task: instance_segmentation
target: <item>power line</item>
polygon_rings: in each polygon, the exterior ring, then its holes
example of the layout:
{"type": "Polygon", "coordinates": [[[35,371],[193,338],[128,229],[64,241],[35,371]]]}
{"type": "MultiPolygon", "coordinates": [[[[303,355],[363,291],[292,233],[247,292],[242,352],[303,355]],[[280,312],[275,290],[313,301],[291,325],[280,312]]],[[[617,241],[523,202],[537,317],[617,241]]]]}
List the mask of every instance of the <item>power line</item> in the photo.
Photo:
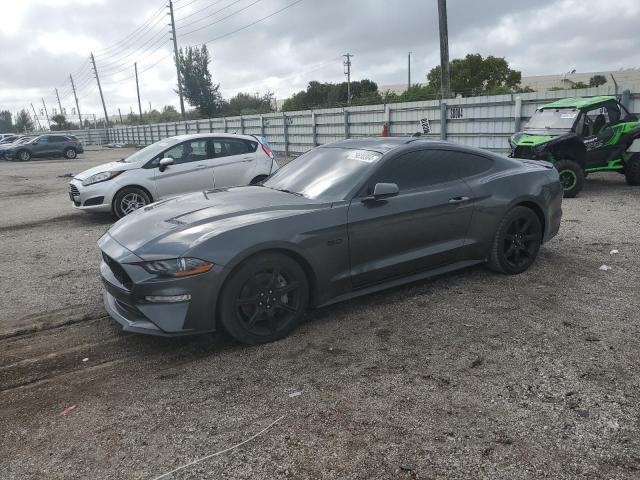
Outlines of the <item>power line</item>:
{"type": "Polygon", "coordinates": [[[169,41],[166,30],[162,32],[160,32],[162,35],[156,37],[153,42],[145,47],[145,48],[133,51],[129,54],[124,57],[122,57],[118,63],[113,62],[113,63],[101,63],[101,71],[108,71],[112,70],[117,69],[125,65],[129,66],[136,59],[134,58],[129,59],[125,63],[125,59],[129,58],[135,55],[137,59],[141,57],[151,50],[157,50],[158,46],[163,44],[169,41]]]}
{"type": "MultiPolygon", "coordinates": [[[[193,0],[185,4],[179,6],[174,9],[174,10],[178,10],[186,7],[190,5],[199,1],[201,0],[193,0]]],[[[178,3],[184,0],[176,0],[175,4],[176,3],[178,3]]]]}
{"type": "Polygon", "coordinates": [[[225,38],[250,27],[254,25],[270,18],[276,15],[281,12],[290,8],[303,1],[304,0],[297,0],[293,2],[280,9],[275,11],[270,14],[263,17],[242,27],[238,28],[227,33],[213,38],[203,43],[207,44],[225,38]]]}
{"type": "MultiPolygon", "coordinates": [[[[250,4],[228,15],[208,24],[202,26],[189,31],[185,33],[181,33],[182,36],[186,36],[219,23],[245,10],[258,3],[263,0],[255,0],[250,4]]],[[[182,26],[179,28],[184,28],[184,27],[201,21],[201,19],[194,21],[182,26]]],[[[235,4],[236,3],[242,0],[236,0],[235,4]]]]}
{"type": "MultiPolygon", "coordinates": [[[[187,15],[178,19],[178,21],[182,21],[195,15],[222,2],[223,0],[219,0],[215,2],[206,6],[187,15]]],[[[212,16],[221,11],[243,0],[237,0],[226,6],[218,10],[207,15],[202,17],[200,20],[209,16],[212,16]]]]}
{"type": "Polygon", "coordinates": [[[112,50],[133,38],[137,33],[143,29],[152,21],[157,17],[159,13],[163,11],[166,6],[163,2],[161,7],[152,14],[145,22],[124,38],[97,52],[101,56],[105,55],[106,52],[112,50]]]}
{"type": "MultiPolygon", "coordinates": [[[[164,20],[164,17],[159,17],[154,24],[149,26],[149,29],[145,31],[143,35],[136,39],[135,43],[141,42],[143,46],[148,43],[158,36],[158,33],[163,33],[167,31],[164,29],[164,25],[160,25],[159,30],[156,26],[164,20]]],[[[135,50],[141,47],[134,47],[133,42],[128,42],[132,45],[125,45],[120,48],[117,52],[106,54],[104,54],[99,57],[102,62],[111,62],[113,58],[117,57],[123,53],[131,50],[135,50]]]]}

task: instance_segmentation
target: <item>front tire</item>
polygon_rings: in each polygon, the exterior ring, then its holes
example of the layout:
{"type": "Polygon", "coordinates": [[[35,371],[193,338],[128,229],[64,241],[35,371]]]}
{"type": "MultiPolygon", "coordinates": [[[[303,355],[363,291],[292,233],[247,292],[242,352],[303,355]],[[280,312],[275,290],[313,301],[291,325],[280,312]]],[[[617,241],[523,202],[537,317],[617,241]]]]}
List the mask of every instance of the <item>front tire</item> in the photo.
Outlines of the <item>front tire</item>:
{"type": "Polygon", "coordinates": [[[297,262],[288,256],[278,253],[265,253],[251,257],[239,265],[225,282],[220,297],[219,320],[223,327],[233,338],[242,343],[254,345],[271,342],[283,338],[293,331],[300,322],[308,305],[309,295],[309,287],[305,272],[297,262]]]}
{"type": "Polygon", "coordinates": [[[65,148],[64,154],[65,158],[70,159],[74,159],[77,157],[77,153],[75,149],[73,148],[67,148],[66,150],[65,148]]]}
{"type": "Polygon", "coordinates": [[[488,267],[495,271],[507,274],[519,274],[528,269],[534,262],[542,242],[542,226],[536,213],[524,206],[517,206],[508,212],[501,222],[497,230],[489,257],[488,267]]]}
{"type": "Polygon", "coordinates": [[[626,162],[625,169],[625,179],[628,185],[635,186],[640,186],[640,155],[635,154],[626,162]]]}
{"type": "Polygon", "coordinates": [[[119,191],[116,195],[113,201],[112,210],[114,214],[117,218],[121,218],[146,205],[151,204],[151,199],[147,192],[137,187],[126,187],[119,191]]]}
{"type": "Polygon", "coordinates": [[[582,190],[584,182],[585,174],[584,169],[576,162],[570,159],[561,159],[555,163],[555,166],[558,171],[560,177],[560,181],[563,187],[565,198],[574,198],[582,190]]]}
{"type": "Polygon", "coordinates": [[[29,161],[32,157],[31,153],[27,150],[19,150],[21,151],[17,152],[16,157],[21,161],[29,161]]]}

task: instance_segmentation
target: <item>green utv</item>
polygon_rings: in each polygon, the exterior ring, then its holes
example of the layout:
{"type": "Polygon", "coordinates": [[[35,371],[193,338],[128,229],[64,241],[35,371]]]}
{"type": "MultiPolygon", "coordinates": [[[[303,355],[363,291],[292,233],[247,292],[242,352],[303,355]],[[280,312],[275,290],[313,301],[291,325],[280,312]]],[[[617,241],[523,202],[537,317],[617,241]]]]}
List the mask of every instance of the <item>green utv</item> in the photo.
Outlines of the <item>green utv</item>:
{"type": "Polygon", "coordinates": [[[612,96],[599,96],[590,98],[566,98],[539,107],[525,127],[523,131],[515,133],[510,139],[512,157],[543,160],[553,163],[558,170],[565,197],[575,197],[583,187],[584,179],[589,173],[603,171],[615,171],[624,174],[629,185],[640,185],[640,121],[612,96]]]}

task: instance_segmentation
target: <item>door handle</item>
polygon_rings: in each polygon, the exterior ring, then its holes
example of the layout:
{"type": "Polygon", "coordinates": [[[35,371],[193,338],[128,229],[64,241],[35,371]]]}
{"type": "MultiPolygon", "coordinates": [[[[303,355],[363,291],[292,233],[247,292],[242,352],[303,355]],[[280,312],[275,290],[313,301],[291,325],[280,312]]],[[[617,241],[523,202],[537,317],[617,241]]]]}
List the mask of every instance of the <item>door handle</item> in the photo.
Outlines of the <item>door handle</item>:
{"type": "Polygon", "coordinates": [[[454,197],[449,199],[448,203],[451,204],[458,204],[463,203],[469,200],[469,197],[463,196],[457,196],[459,197],[454,197]]]}
{"type": "Polygon", "coordinates": [[[206,167],[206,165],[200,165],[196,166],[196,169],[205,169],[206,167]]]}

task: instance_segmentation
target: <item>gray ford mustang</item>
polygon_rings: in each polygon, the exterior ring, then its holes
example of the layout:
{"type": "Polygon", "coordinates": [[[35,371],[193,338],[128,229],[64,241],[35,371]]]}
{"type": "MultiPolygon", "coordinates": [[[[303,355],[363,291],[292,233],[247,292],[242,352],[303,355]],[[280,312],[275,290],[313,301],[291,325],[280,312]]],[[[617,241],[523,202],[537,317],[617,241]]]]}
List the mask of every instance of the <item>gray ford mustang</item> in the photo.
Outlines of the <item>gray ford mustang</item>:
{"type": "Polygon", "coordinates": [[[98,242],[103,258],[100,271],[105,285],[104,302],[108,313],[128,331],[169,336],[211,332],[221,327],[238,340],[252,345],[282,338],[296,327],[308,307],[317,307],[483,262],[496,271],[517,275],[532,265],[541,245],[559,231],[563,193],[556,169],[546,162],[512,159],[468,147],[410,137],[347,140],[319,147],[302,155],[268,178],[262,185],[227,188],[186,195],[151,204],[118,221],[98,242]]]}

